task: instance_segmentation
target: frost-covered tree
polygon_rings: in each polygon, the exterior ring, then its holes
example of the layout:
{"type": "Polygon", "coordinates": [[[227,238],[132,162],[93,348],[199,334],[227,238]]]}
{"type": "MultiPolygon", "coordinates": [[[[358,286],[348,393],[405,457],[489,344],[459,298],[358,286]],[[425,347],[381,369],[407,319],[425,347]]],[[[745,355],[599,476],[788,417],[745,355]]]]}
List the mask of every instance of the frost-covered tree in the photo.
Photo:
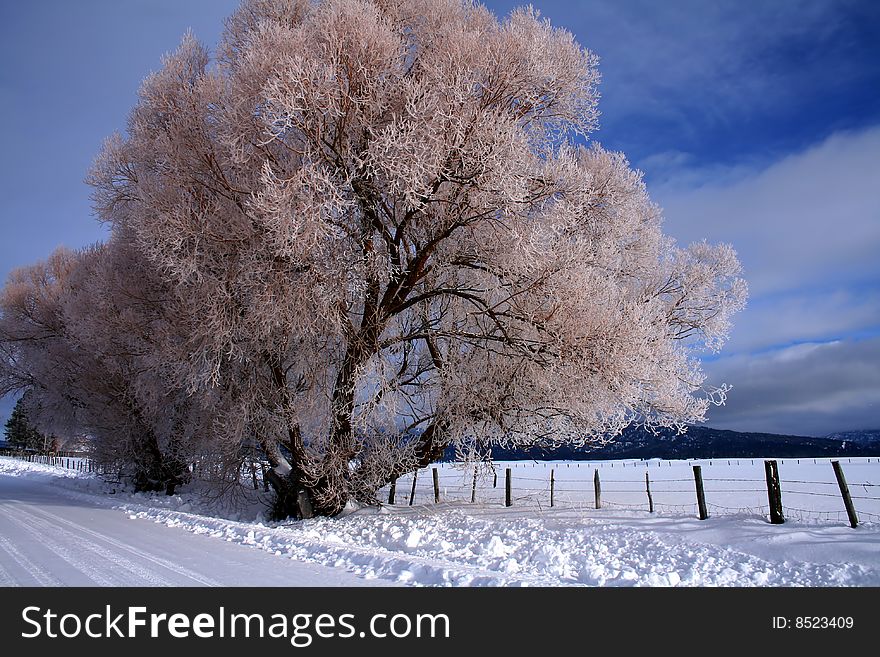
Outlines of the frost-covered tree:
{"type": "Polygon", "coordinates": [[[222,389],[225,399],[217,439],[233,444],[253,436],[271,461],[279,514],[338,513],[351,498],[369,502],[388,479],[431,460],[450,444],[468,452],[494,442],[528,444],[550,440],[582,444],[614,434],[630,423],[677,427],[702,420],[709,404],[723,401],[726,390],[705,388],[695,352],[722,346],[731,314],[742,307],[747,292],[732,248],[699,244],[683,250],[661,234],[661,214],[623,155],[586,144],[598,121],[596,57],[528,8],[499,21],[482,6],[458,0],[247,0],[229,20],[214,63],[191,35],[144,83],[124,136],[109,139],[91,174],[97,213],[116,232],[124,232],[198,319],[185,343],[165,352],[195,395],[222,389]]]}
{"type": "Polygon", "coordinates": [[[67,283],[76,264],[76,254],[59,248],[46,261],[12,271],[0,297],[0,395],[16,392],[26,393],[22,399],[29,417],[43,432],[54,433],[57,429],[64,434],[69,426],[74,409],[83,403],[79,385],[82,380],[82,361],[65,338],[68,334],[65,326],[63,307],[72,290],[67,283]]]}
{"type": "Polygon", "coordinates": [[[203,422],[191,421],[198,400],[176,386],[154,363],[163,348],[162,339],[181,326],[182,313],[176,313],[172,323],[165,314],[174,309],[166,287],[157,282],[152,268],[139,267],[140,259],[117,235],[110,243],[77,252],[58,250],[46,261],[14,271],[0,297],[0,394],[24,390],[23,404],[36,426],[49,433],[90,436],[95,457],[106,469],[131,478],[137,490],[165,490],[170,493],[188,477],[186,448],[203,422]]]}

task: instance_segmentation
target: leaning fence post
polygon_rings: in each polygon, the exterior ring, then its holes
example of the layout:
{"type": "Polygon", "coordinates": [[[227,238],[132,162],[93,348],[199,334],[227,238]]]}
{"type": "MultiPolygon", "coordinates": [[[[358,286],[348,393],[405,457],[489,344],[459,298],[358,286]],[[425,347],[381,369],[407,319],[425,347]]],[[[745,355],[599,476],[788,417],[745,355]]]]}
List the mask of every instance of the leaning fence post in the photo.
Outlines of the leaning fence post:
{"type": "Polygon", "coordinates": [[[648,471],[646,470],[645,476],[646,482],[646,490],[648,499],[649,507],[649,513],[654,513],[654,507],[653,500],[650,487],[650,483],[648,471]]]}
{"type": "Polygon", "coordinates": [[[433,485],[434,491],[434,496],[435,504],[440,502],[440,498],[439,481],[437,468],[432,468],[433,485]]]}
{"type": "Polygon", "coordinates": [[[783,524],[785,521],[783,514],[780,483],[777,464],[776,460],[765,460],[765,471],[768,493],[768,497],[770,513],[770,524],[783,524]]]}
{"type": "Polygon", "coordinates": [[[555,471],[551,468],[550,479],[550,506],[552,507],[554,506],[555,480],[555,474],[554,476],[555,471]]]}
{"type": "Polygon", "coordinates": [[[477,466],[474,466],[473,473],[473,478],[471,496],[471,503],[475,503],[476,499],[477,477],[478,470],[477,466]]]}
{"type": "Polygon", "coordinates": [[[417,478],[418,470],[413,471],[413,477],[410,497],[409,498],[409,506],[412,506],[414,501],[416,490],[417,478]]]}
{"type": "Polygon", "coordinates": [[[596,468],[594,475],[594,482],[595,504],[596,509],[601,509],[601,490],[599,472],[596,468]]]}
{"type": "Polygon", "coordinates": [[[854,507],[843,471],[839,461],[832,461],[831,463],[834,470],[850,523],[852,528],[856,528],[858,524],[858,518],[854,507]]]}
{"type": "Polygon", "coordinates": [[[701,466],[695,464],[693,467],[697,499],[699,511],[699,519],[704,520],[708,518],[708,514],[706,506],[705,495],[701,471],[701,466]]]}
{"type": "Polygon", "coordinates": [[[505,476],[505,506],[509,507],[512,506],[511,469],[506,467],[505,476]]]}
{"type": "Polygon", "coordinates": [[[388,504],[390,505],[395,503],[396,485],[397,480],[395,476],[391,481],[389,491],[388,504]]]}

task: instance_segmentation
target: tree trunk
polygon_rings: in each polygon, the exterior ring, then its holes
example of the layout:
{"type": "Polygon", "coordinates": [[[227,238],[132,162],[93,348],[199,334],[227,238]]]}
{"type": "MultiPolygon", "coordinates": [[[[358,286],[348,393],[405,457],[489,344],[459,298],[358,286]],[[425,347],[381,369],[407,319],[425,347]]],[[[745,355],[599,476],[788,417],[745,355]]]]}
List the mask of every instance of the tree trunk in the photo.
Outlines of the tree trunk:
{"type": "Polygon", "coordinates": [[[187,464],[176,452],[177,441],[173,439],[167,454],[162,452],[155,434],[151,431],[146,431],[143,441],[135,447],[136,455],[135,461],[134,484],[136,492],[156,492],[163,491],[168,495],[174,495],[177,486],[187,482],[189,474],[187,464]]]}
{"type": "Polygon", "coordinates": [[[313,500],[313,492],[303,483],[302,478],[295,469],[288,476],[284,477],[278,475],[273,469],[269,469],[266,474],[275,494],[272,509],[272,520],[283,520],[288,518],[301,519],[307,519],[319,515],[332,515],[324,513],[317,512],[313,500]]]}
{"type": "MultiPolygon", "coordinates": [[[[333,517],[339,514],[350,499],[347,482],[340,482],[329,476],[320,477],[316,482],[307,482],[300,467],[300,462],[291,464],[292,468],[288,476],[281,476],[271,468],[267,472],[267,478],[275,493],[272,509],[272,519],[281,520],[288,518],[305,519],[315,516],[333,517]],[[322,503],[318,500],[329,500],[322,503]]],[[[434,423],[425,430],[419,439],[416,461],[408,468],[399,467],[385,473],[379,488],[408,472],[424,468],[441,457],[449,443],[442,434],[442,426],[434,423]]],[[[279,462],[269,455],[270,465],[276,466],[279,462]]]]}

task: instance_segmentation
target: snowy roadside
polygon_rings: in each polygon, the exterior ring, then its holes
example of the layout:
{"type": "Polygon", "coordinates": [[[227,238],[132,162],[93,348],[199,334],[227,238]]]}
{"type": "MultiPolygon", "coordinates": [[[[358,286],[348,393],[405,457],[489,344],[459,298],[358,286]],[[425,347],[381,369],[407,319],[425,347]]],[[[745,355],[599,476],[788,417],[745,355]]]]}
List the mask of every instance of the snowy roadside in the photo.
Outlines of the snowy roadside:
{"type": "Polygon", "coordinates": [[[133,520],[145,519],[286,557],[346,570],[368,579],[375,578],[422,586],[880,586],[880,526],[871,523],[852,530],[847,527],[791,522],[775,527],[754,516],[731,516],[700,521],[686,517],[654,516],[638,511],[597,511],[587,514],[573,510],[519,510],[496,505],[461,503],[357,510],[341,518],[279,523],[263,521],[259,497],[244,501],[243,510],[220,509],[211,501],[190,491],[171,497],[128,493],[89,475],[0,457],[0,475],[42,477],[61,494],[120,509],[133,520]]]}

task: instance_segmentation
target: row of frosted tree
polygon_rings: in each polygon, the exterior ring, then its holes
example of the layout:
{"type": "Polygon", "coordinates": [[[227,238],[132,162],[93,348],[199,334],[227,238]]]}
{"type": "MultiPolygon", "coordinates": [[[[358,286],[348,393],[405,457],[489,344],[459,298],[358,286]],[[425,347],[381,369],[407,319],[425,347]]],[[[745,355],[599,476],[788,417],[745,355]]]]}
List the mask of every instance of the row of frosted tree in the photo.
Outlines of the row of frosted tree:
{"type": "Polygon", "coordinates": [[[680,248],[661,233],[661,214],[625,157],[590,142],[597,123],[597,59],[570,36],[526,9],[499,20],[481,6],[458,0],[247,0],[229,20],[214,58],[190,35],[143,84],[124,134],[108,139],[90,174],[96,216],[110,228],[107,242],[77,251],[62,250],[9,276],[0,304],[0,393],[27,392],[28,413],[42,430],[89,435],[97,460],[145,490],[169,490],[186,481],[193,460],[208,461],[234,478],[242,459],[255,454],[266,461],[278,516],[336,515],[349,502],[374,503],[378,488],[455,446],[463,457],[479,457],[489,444],[604,441],[630,423],[679,427],[703,419],[709,404],[723,402],[727,388],[706,386],[696,355],[723,344],[731,315],[745,304],[746,289],[734,251],[727,245],[680,248]]]}

